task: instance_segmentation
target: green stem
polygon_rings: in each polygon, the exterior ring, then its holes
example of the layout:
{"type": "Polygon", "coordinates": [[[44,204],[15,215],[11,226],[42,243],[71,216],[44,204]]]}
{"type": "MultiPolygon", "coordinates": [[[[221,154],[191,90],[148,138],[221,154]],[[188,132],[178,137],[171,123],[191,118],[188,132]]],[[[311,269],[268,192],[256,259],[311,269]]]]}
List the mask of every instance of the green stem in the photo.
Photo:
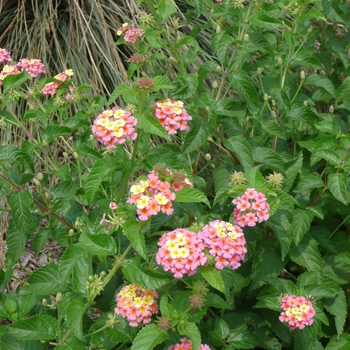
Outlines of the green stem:
{"type": "Polygon", "coordinates": [[[332,239],[331,238],[339,229],[350,217],[350,213],[338,226],[331,234],[328,239],[332,239]]]}

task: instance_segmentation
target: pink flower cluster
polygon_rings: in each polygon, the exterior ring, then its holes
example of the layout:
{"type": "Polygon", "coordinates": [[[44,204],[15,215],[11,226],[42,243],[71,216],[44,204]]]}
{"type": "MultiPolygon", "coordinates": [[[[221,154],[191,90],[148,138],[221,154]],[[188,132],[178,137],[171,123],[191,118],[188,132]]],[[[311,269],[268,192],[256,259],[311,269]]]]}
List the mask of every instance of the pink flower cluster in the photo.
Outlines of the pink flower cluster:
{"type": "Polygon", "coordinates": [[[140,78],[137,82],[137,86],[141,89],[148,89],[154,84],[152,80],[149,78],[140,78]]]}
{"type": "MultiPolygon", "coordinates": [[[[181,342],[180,344],[176,344],[169,347],[168,346],[168,350],[192,350],[192,342],[189,340],[185,338],[180,338],[181,342]]],[[[199,350],[211,350],[209,346],[205,344],[201,344],[203,345],[200,345],[199,350]]]]}
{"type": "Polygon", "coordinates": [[[180,228],[162,235],[158,243],[159,249],[156,255],[156,262],[163,266],[164,270],[173,273],[175,278],[182,278],[184,274],[191,275],[195,274],[196,270],[200,265],[204,265],[207,261],[207,258],[204,252],[204,246],[200,238],[196,233],[180,228]]]}
{"type": "Polygon", "coordinates": [[[5,64],[9,62],[11,62],[12,59],[10,54],[7,50],[0,48],[0,62],[1,64],[5,64]]]}
{"type": "Polygon", "coordinates": [[[158,306],[156,300],[159,296],[155,290],[150,290],[146,289],[135,283],[128,285],[123,287],[116,297],[117,305],[115,309],[115,314],[120,315],[128,320],[131,327],[137,327],[140,323],[147,324],[151,322],[151,315],[158,313],[158,306]]]}
{"type": "Polygon", "coordinates": [[[110,110],[106,110],[97,116],[93,123],[92,129],[92,133],[97,137],[99,142],[108,147],[106,149],[114,149],[116,144],[123,144],[127,139],[136,140],[137,134],[134,127],[137,123],[137,119],[132,116],[130,111],[123,110],[119,106],[115,106],[110,110]]]}
{"type": "Polygon", "coordinates": [[[117,34],[117,35],[121,36],[120,35],[124,34],[124,37],[125,41],[132,43],[136,43],[137,39],[141,37],[142,35],[141,31],[139,28],[135,28],[131,25],[127,23],[124,23],[121,28],[118,29],[117,34]]]}
{"type": "Polygon", "coordinates": [[[136,54],[132,56],[129,60],[130,63],[139,64],[141,64],[145,62],[146,61],[146,57],[139,54],[136,54]]]}
{"type": "Polygon", "coordinates": [[[269,213],[270,207],[266,200],[266,198],[264,194],[256,191],[254,188],[248,188],[243,195],[233,200],[232,203],[236,205],[236,207],[234,210],[234,223],[242,227],[247,226],[255,226],[257,222],[260,223],[269,219],[269,213]]]}
{"type": "MultiPolygon", "coordinates": [[[[56,94],[57,89],[61,86],[63,82],[65,82],[68,78],[73,76],[73,70],[69,69],[66,70],[58,74],[54,77],[56,79],[61,81],[59,82],[53,82],[45,84],[44,88],[42,90],[42,94],[44,95],[48,95],[48,94],[52,95],[52,96],[56,94]]],[[[67,93],[66,98],[68,100],[69,100],[71,95],[67,93]]]]}
{"type": "Polygon", "coordinates": [[[176,101],[169,99],[157,101],[153,104],[154,113],[155,117],[159,120],[166,130],[170,135],[176,134],[178,130],[189,131],[189,127],[187,123],[190,120],[192,120],[192,117],[188,115],[187,111],[183,107],[183,101],[176,101]]]}
{"type": "Polygon", "coordinates": [[[244,259],[247,250],[245,247],[246,242],[241,228],[224,221],[216,220],[204,226],[202,230],[197,234],[203,241],[205,247],[209,249],[209,254],[215,257],[215,267],[218,269],[222,269],[227,266],[229,266],[233,269],[237,269],[241,265],[240,261],[244,259]]]}
{"type": "Polygon", "coordinates": [[[185,186],[192,186],[192,183],[186,178],[182,172],[178,172],[172,173],[170,170],[163,167],[158,167],[149,173],[146,180],[142,180],[131,186],[130,190],[131,196],[126,202],[132,204],[136,204],[138,217],[142,221],[146,221],[151,216],[157,215],[160,211],[170,216],[174,210],[172,206],[172,201],[174,201],[176,197],[174,192],[178,192],[185,186]]]}
{"type": "Polygon", "coordinates": [[[314,309],[311,301],[306,299],[305,297],[292,295],[293,296],[286,296],[282,297],[282,302],[281,307],[282,311],[278,319],[282,322],[287,322],[290,329],[293,330],[297,328],[302,329],[313,324],[313,318],[316,313],[314,309]]]}

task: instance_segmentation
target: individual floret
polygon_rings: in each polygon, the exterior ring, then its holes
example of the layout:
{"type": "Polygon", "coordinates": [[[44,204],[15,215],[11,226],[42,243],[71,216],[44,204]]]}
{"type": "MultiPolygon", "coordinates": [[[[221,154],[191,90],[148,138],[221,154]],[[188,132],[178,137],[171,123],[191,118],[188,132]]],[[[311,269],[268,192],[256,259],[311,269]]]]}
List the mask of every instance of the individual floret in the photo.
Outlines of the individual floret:
{"type": "Polygon", "coordinates": [[[156,255],[156,262],[163,266],[164,270],[173,273],[175,278],[181,278],[186,274],[190,276],[196,273],[196,269],[201,265],[203,265],[207,262],[207,258],[204,253],[204,246],[201,239],[196,233],[183,229],[176,229],[176,230],[163,234],[158,243],[159,249],[156,255]]]}
{"type": "Polygon", "coordinates": [[[158,306],[156,300],[158,297],[158,293],[154,290],[150,290],[146,289],[135,283],[128,285],[123,287],[116,297],[117,305],[115,309],[115,313],[127,319],[131,327],[137,327],[140,323],[146,324],[151,323],[151,315],[158,313],[158,306]]]}
{"type": "Polygon", "coordinates": [[[242,264],[240,263],[244,258],[247,251],[245,247],[246,242],[241,228],[224,221],[216,220],[204,226],[202,230],[198,234],[203,241],[204,245],[208,250],[209,254],[215,258],[215,267],[218,269],[222,269],[227,266],[231,267],[232,269],[236,269],[242,264]]]}

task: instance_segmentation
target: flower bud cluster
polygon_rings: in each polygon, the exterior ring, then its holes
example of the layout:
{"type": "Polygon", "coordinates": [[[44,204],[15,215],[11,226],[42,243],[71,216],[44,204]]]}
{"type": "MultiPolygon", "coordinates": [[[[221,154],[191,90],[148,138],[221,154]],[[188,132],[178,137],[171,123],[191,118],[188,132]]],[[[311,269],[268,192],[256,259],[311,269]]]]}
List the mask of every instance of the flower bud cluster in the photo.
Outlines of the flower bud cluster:
{"type": "Polygon", "coordinates": [[[290,329],[293,330],[297,328],[302,329],[313,324],[313,318],[316,313],[314,309],[311,301],[306,299],[305,297],[292,295],[293,296],[286,296],[282,297],[281,309],[283,310],[278,318],[282,322],[287,322],[290,329]]]}
{"type": "Polygon", "coordinates": [[[242,196],[236,198],[232,202],[236,207],[233,212],[234,218],[234,223],[240,227],[251,226],[251,227],[255,226],[257,222],[260,223],[269,219],[269,213],[270,207],[266,200],[265,194],[258,192],[253,188],[248,188],[242,196]]]}
{"type": "Polygon", "coordinates": [[[150,290],[146,289],[135,283],[128,285],[123,287],[116,297],[117,305],[115,309],[115,314],[120,315],[128,320],[131,327],[137,327],[140,323],[146,324],[151,323],[151,315],[158,313],[158,306],[156,300],[158,297],[158,293],[154,290],[150,290]]]}
{"type": "Polygon", "coordinates": [[[114,149],[116,144],[123,144],[127,139],[136,140],[137,134],[134,127],[137,123],[137,119],[132,116],[130,111],[123,110],[119,106],[115,106],[110,110],[106,110],[97,116],[93,123],[92,129],[92,133],[99,139],[97,140],[108,148],[106,149],[114,149]]]}
{"type": "Polygon", "coordinates": [[[157,264],[162,265],[165,271],[169,271],[174,274],[174,278],[181,278],[186,274],[189,276],[195,274],[196,270],[200,265],[204,265],[207,261],[207,258],[204,252],[204,246],[200,238],[196,233],[180,228],[162,235],[158,243],[159,249],[156,255],[156,260],[157,264]]]}
{"type": "Polygon", "coordinates": [[[179,100],[175,101],[170,99],[166,99],[154,103],[153,107],[155,116],[165,128],[168,134],[172,135],[176,134],[178,130],[189,131],[188,121],[193,119],[188,115],[187,111],[183,107],[183,102],[179,100]]]}
{"type": "Polygon", "coordinates": [[[12,59],[10,54],[7,50],[0,48],[0,62],[1,64],[5,64],[9,62],[11,62],[12,59]]]}
{"type": "Polygon", "coordinates": [[[139,54],[136,54],[132,56],[129,60],[130,63],[139,64],[141,64],[145,62],[146,61],[146,57],[139,54]]]}
{"type": "Polygon", "coordinates": [[[176,197],[175,193],[182,189],[185,186],[192,186],[192,183],[186,178],[182,172],[171,172],[170,170],[163,167],[157,167],[149,173],[146,180],[141,180],[130,187],[131,196],[126,202],[132,204],[136,204],[138,217],[142,221],[146,221],[151,216],[157,215],[160,211],[170,216],[174,210],[172,206],[172,201],[174,201],[176,197]]]}
{"type": "Polygon", "coordinates": [[[224,221],[216,220],[204,226],[202,230],[197,234],[203,241],[205,247],[209,249],[209,254],[215,258],[215,267],[220,270],[227,266],[231,267],[232,269],[236,269],[241,265],[240,261],[244,260],[245,255],[247,251],[245,247],[246,242],[241,228],[224,221]]]}
{"type": "Polygon", "coordinates": [[[131,43],[135,44],[138,38],[140,38],[142,35],[141,30],[138,28],[134,28],[133,25],[126,23],[124,23],[121,28],[118,29],[117,34],[119,36],[124,35],[124,40],[131,43]]]}
{"type": "Polygon", "coordinates": [[[56,75],[57,76],[53,77],[61,82],[53,82],[45,84],[44,88],[42,90],[42,94],[44,95],[48,95],[50,94],[51,96],[55,95],[57,90],[62,84],[64,82],[69,78],[73,76],[73,70],[69,69],[66,70],[56,75]]]}
{"type": "MultiPolygon", "coordinates": [[[[185,338],[181,338],[181,343],[173,345],[169,347],[168,346],[168,350],[192,350],[192,341],[185,338]]],[[[201,344],[203,345],[200,345],[199,350],[211,350],[209,346],[205,344],[201,344]]]]}

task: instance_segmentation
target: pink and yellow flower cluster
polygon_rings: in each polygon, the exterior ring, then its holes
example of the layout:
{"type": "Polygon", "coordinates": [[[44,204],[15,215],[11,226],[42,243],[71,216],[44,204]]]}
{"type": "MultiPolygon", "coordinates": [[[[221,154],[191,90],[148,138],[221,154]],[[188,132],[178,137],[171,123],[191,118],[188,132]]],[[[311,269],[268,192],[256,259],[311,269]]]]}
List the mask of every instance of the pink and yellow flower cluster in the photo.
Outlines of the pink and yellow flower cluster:
{"type": "Polygon", "coordinates": [[[269,219],[269,213],[270,207],[266,200],[265,194],[258,192],[253,188],[248,188],[242,196],[236,198],[232,202],[236,207],[233,212],[234,218],[234,223],[240,227],[251,226],[251,227],[255,226],[257,222],[260,223],[265,221],[269,219]]]}
{"type": "Polygon", "coordinates": [[[183,106],[183,102],[179,100],[175,101],[170,99],[165,99],[154,103],[153,107],[155,116],[165,128],[168,134],[172,135],[176,134],[178,130],[189,131],[188,121],[193,119],[187,112],[183,106]]]}
{"type": "Polygon", "coordinates": [[[218,269],[222,269],[227,266],[231,267],[232,269],[236,269],[241,265],[240,261],[244,260],[245,255],[247,251],[245,247],[246,242],[241,228],[224,221],[216,220],[204,226],[202,230],[197,234],[202,240],[205,247],[209,249],[209,254],[215,257],[215,267],[218,269]]]}
{"type": "Polygon", "coordinates": [[[126,202],[132,204],[136,204],[138,219],[145,222],[151,216],[157,215],[160,212],[168,215],[172,214],[174,210],[172,204],[176,197],[175,193],[181,190],[185,186],[192,186],[192,183],[184,176],[182,172],[172,172],[168,169],[160,167],[151,171],[148,175],[146,180],[142,180],[131,186],[130,190],[131,196],[126,202]]]}
{"type": "Polygon", "coordinates": [[[175,278],[181,278],[186,274],[189,276],[195,274],[196,270],[200,265],[204,265],[207,261],[207,258],[204,252],[204,246],[202,241],[196,233],[183,229],[176,229],[176,230],[163,234],[158,243],[159,249],[156,255],[156,261],[158,264],[163,266],[164,270],[173,273],[175,278]]]}
{"type": "Polygon", "coordinates": [[[286,296],[282,297],[282,302],[281,307],[282,311],[278,319],[282,322],[287,322],[290,329],[293,330],[297,328],[302,329],[313,324],[313,318],[316,313],[314,309],[311,301],[306,299],[305,297],[292,295],[293,296],[286,296]]]}
{"type": "Polygon", "coordinates": [[[128,285],[123,287],[116,297],[117,305],[115,309],[115,314],[120,315],[128,320],[131,327],[137,327],[140,323],[146,324],[151,323],[151,315],[158,313],[158,306],[156,300],[158,297],[158,293],[154,290],[150,290],[146,289],[135,283],[128,285]]]}
{"type": "Polygon", "coordinates": [[[69,69],[66,70],[56,75],[57,76],[53,77],[61,82],[53,82],[45,84],[44,88],[42,89],[42,93],[43,95],[47,95],[49,94],[53,96],[54,95],[55,95],[57,90],[62,84],[64,82],[69,78],[73,76],[73,70],[69,69]]]}
{"type": "Polygon", "coordinates": [[[134,28],[133,25],[126,23],[124,23],[121,28],[118,29],[117,34],[119,36],[123,35],[124,33],[124,39],[127,43],[128,42],[135,44],[138,39],[138,38],[142,37],[142,34],[140,29],[138,28],[134,28]]]}
{"type": "MultiPolygon", "coordinates": [[[[181,338],[181,343],[173,345],[168,347],[168,350],[192,350],[192,341],[185,338],[181,338]]],[[[209,346],[205,344],[201,344],[203,345],[200,345],[199,350],[211,350],[209,346]]]]}
{"type": "Polygon", "coordinates": [[[97,116],[93,123],[92,129],[92,133],[99,139],[97,140],[108,148],[106,149],[114,149],[116,144],[123,144],[127,139],[136,140],[137,134],[134,127],[135,127],[137,123],[137,119],[133,117],[130,111],[123,110],[119,106],[115,106],[110,110],[106,110],[97,116]]]}

